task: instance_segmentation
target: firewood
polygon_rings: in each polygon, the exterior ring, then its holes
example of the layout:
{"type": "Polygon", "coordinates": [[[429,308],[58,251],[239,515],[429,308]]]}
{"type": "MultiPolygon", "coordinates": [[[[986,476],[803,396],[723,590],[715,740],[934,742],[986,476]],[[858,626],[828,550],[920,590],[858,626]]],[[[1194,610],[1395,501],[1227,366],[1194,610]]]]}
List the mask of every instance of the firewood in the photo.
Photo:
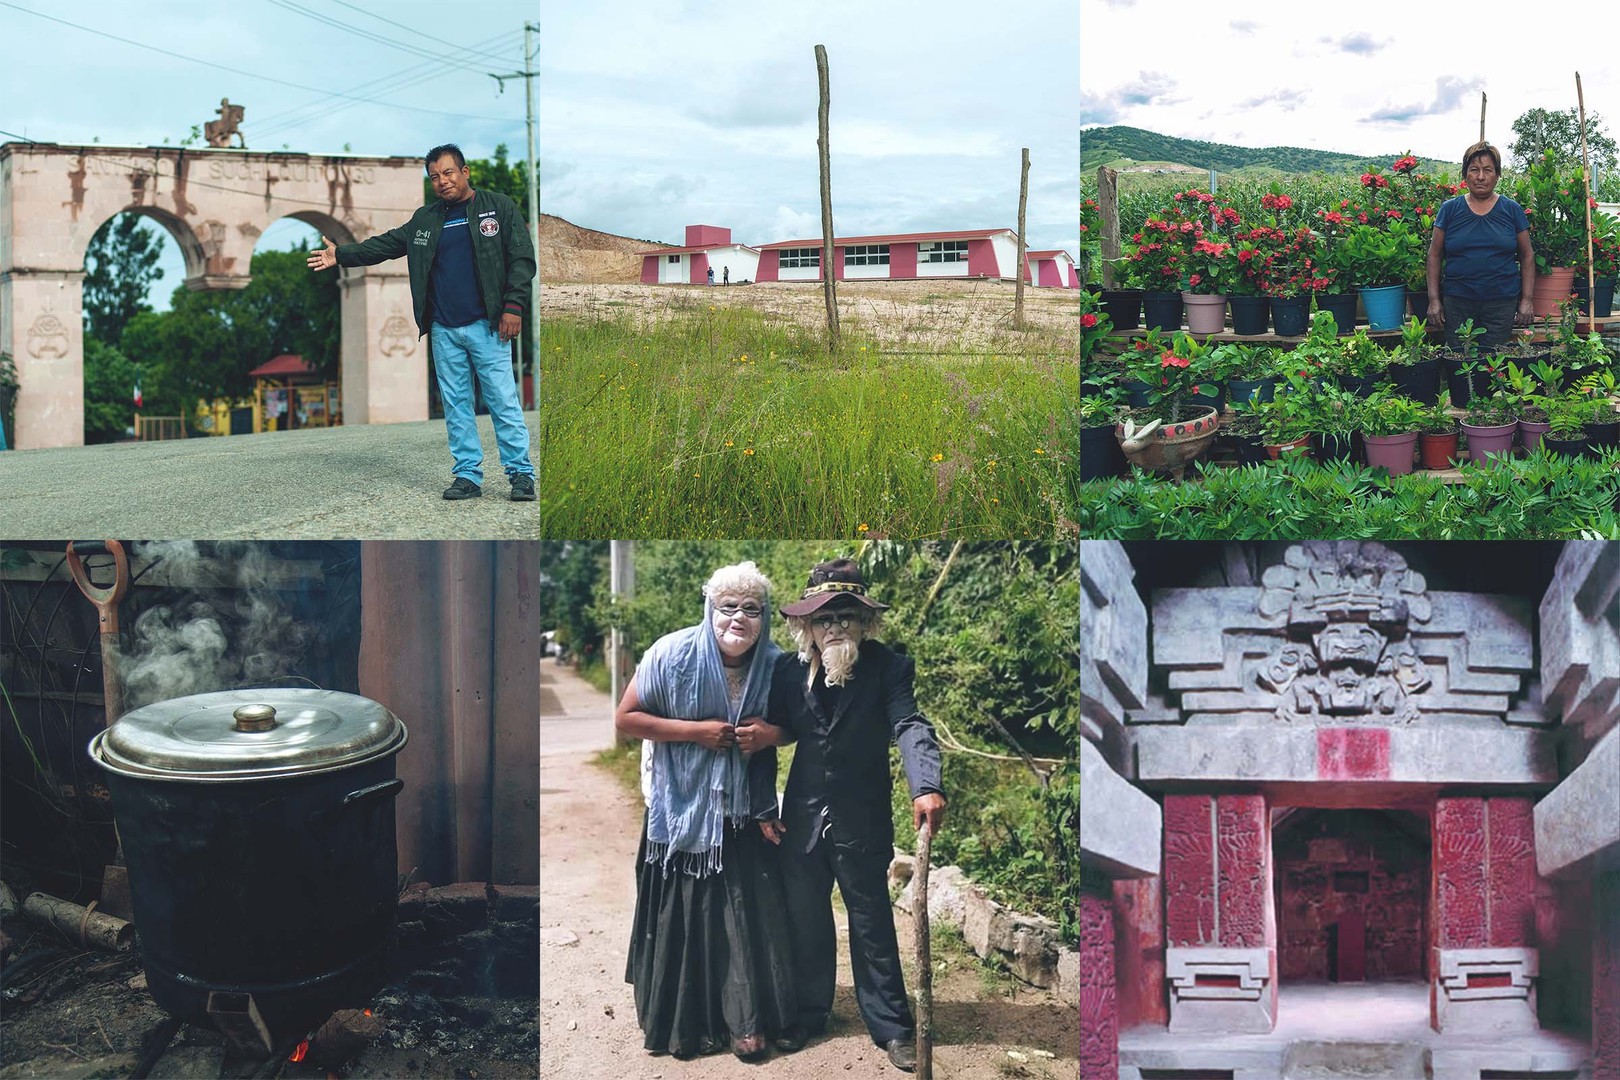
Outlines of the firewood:
{"type": "Polygon", "coordinates": [[[133,946],[134,928],[131,923],[43,893],[35,892],[23,902],[22,911],[24,916],[40,924],[55,927],[72,940],[86,947],[94,947],[115,952],[126,952],[133,946]]]}

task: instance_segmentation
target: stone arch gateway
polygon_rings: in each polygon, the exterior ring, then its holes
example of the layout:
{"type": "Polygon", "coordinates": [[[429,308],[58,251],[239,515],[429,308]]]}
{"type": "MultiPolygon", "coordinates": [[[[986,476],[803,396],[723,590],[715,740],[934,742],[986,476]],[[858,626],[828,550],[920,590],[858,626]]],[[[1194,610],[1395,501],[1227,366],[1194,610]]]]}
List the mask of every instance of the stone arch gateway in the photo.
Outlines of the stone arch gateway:
{"type": "MultiPolygon", "coordinates": [[[[252,250],[262,232],[283,216],[307,222],[338,243],[363,239],[399,225],[422,203],[422,161],[418,158],[259,152],[206,148],[82,146],[11,142],[0,144],[0,350],[16,359],[20,387],[16,405],[16,444],[19,449],[83,445],[83,285],[86,249],[97,228],[117,213],[132,212],[155,219],[175,237],[186,261],[185,285],[194,289],[227,289],[247,286],[252,250]]],[[[427,419],[426,343],[417,338],[405,262],[398,260],[366,268],[341,270],[341,380],[345,417],[350,423],[384,423],[427,419]]]]}

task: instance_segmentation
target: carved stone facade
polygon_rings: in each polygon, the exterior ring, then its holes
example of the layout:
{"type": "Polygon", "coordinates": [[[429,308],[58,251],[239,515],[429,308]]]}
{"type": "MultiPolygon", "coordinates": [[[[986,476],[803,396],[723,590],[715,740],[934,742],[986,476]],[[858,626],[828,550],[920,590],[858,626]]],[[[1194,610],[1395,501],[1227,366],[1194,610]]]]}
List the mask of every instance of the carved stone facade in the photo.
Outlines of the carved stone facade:
{"type": "Polygon", "coordinates": [[[1142,822],[1163,823],[1158,890],[1115,881],[1115,971],[1127,966],[1140,975],[1115,986],[1121,1078],[1174,1069],[1232,1070],[1251,1079],[1283,1075],[1314,1043],[1276,1034],[1295,978],[1358,984],[1423,977],[1428,984],[1428,1025],[1418,1010],[1407,1021],[1434,1041],[1405,1036],[1438,1078],[1520,1067],[1620,1075],[1620,917],[1602,906],[1620,895],[1620,545],[1591,542],[1523,546],[1530,563],[1493,579],[1465,561],[1479,548],[1343,541],[1286,545],[1110,544],[1082,544],[1082,697],[1091,770],[1082,774],[1082,859],[1121,878],[1139,877],[1150,848],[1136,839],[1142,822]],[[1136,951],[1145,940],[1162,944],[1163,968],[1142,962],[1136,951]],[[1296,951],[1279,979],[1279,940],[1296,951]],[[1152,810],[1139,812],[1126,796],[1146,794],[1152,810]],[[1121,905],[1151,895],[1157,910],[1121,905]],[[1223,1061],[1222,1038],[1240,1039],[1223,1061]]]}
{"type": "MultiPolygon", "coordinates": [[[[324,156],[205,148],[126,148],[0,143],[0,350],[15,357],[20,387],[16,401],[16,445],[20,449],[83,444],[83,281],[87,246],[100,225],[119,212],[133,212],[156,220],[176,239],[185,261],[187,286],[196,290],[245,287],[254,244],[267,226],[285,216],[304,221],[338,243],[365,238],[400,225],[422,202],[422,163],[417,157],[324,156]]],[[[413,321],[402,332],[396,318],[413,310],[404,262],[399,260],[363,269],[343,270],[341,377],[346,422],[375,424],[428,418],[426,350],[418,347],[413,321]]]]}

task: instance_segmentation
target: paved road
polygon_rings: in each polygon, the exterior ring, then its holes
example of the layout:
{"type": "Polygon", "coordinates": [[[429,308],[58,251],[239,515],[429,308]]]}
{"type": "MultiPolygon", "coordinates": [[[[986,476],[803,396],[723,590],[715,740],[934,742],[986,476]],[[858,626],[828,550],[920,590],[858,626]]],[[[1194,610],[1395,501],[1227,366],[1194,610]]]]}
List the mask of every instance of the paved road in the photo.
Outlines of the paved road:
{"type": "Polygon", "coordinates": [[[608,695],[598,691],[571,668],[558,665],[553,657],[542,659],[540,676],[541,690],[541,756],[560,754],[589,754],[613,746],[615,739],[612,704],[608,695]]]}
{"type": "MultiPolygon", "coordinates": [[[[478,417],[485,455],[485,496],[453,503],[440,498],[450,479],[451,462],[443,420],[143,443],[120,443],[71,448],[0,452],[0,540],[92,535],[144,539],[242,539],[275,538],[336,539],[529,539],[540,537],[538,502],[511,503],[488,416],[478,417]]],[[[530,411],[531,457],[538,462],[538,414],[530,411]]]]}

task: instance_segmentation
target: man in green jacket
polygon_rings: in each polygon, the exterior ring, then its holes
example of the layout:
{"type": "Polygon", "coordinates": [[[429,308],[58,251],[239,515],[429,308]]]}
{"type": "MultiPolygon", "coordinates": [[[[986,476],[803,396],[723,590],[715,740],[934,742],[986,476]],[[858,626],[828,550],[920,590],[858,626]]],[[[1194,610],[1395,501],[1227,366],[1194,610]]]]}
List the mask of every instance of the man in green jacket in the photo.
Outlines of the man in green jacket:
{"type": "Polygon", "coordinates": [[[424,156],[428,176],[440,201],[420,208],[405,225],[358,243],[335,245],[323,236],[323,245],[306,260],[312,270],[368,265],[406,256],[418,333],[430,335],[430,348],[444,409],[449,444],[454,460],[452,484],[442,493],[445,499],[459,500],[481,496],[483,454],[474,414],[473,380],[475,373],[495,429],[500,458],[511,485],[512,500],[535,501],[534,469],[529,456],[529,436],[512,372],[508,343],[520,333],[536,259],[529,233],[514,201],[499,192],[473,191],[463,152],[452,143],[433,148],[424,156]]]}

